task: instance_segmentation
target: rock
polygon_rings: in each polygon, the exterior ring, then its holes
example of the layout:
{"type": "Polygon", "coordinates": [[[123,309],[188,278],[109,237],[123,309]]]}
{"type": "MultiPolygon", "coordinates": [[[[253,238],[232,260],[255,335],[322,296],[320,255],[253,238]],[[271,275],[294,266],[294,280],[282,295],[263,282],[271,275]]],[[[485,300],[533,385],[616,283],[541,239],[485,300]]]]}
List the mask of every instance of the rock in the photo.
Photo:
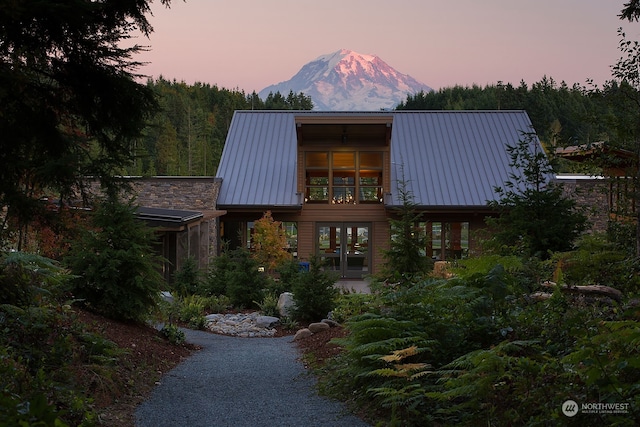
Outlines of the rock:
{"type": "Polygon", "coordinates": [[[172,294],[170,292],[166,291],[162,291],[160,294],[160,296],[162,300],[172,304],[174,303],[174,298],[172,294]]]}
{"type": "Polygon", "coordinates": [[[293,298],[293,294],[290,292],[285,292],[280,295],[278,300],[277,307],[279,312],[282,317],[290,317],[292,313],[290,312],[295,305],[293,298]]]}
{"type": "Polygon", "coordinates": [[[299,330],[298,330],[293,339],[295,341],[308,337],[314,334],[309,330],[310,329],[304,328],[299,330]]]}
{"type": "Polygon", "coordinates": [[[326,323],[320,322],[316,322],[318,323],[311,323],[308,328],[312,333],[317,333],[326,330],[330,329],[330,325],[326,323]]]}
{"type": "Polygon", "coordinates": [[[279,323],[279,318],[271,316],[258,316],[256,319],[255,323],[258,328],[271,328],[278,323],[279,323]]]}
{"type": "Polygon", "coordinates": [[[251,313],[225,314],[211,314],[205,317],[207,322],[206,327],[211,331],[220,334],[243,337],[274,337],[276,330],[268,326],[263,326],[273,324],[275,318],[276,323],[280,319],[273,317],[261,316],[256,312],[251,313]],[[263,317],[261,326],[258,325],[258,318],[263,317]]]}
{"type": "Polygon", "coordinates": [[[324,319],[320,322],[323,323],[325,323],[329,325],[331,327],[339,327],[340,325],[339,323],[333,320],[329,319],[324,319]]]}

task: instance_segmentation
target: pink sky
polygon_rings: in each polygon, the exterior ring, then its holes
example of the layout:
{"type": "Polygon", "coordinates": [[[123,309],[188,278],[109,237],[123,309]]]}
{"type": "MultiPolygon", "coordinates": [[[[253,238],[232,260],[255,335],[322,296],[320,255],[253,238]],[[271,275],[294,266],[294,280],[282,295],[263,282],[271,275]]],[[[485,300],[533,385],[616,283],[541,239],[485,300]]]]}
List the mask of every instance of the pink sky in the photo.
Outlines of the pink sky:
{"type": "Polygon", "coordinates": [[[521,80],[531,84],[547,76],[561,82],[584,84],[589,78],[599,85],[611,78],[611,67],[619,57],[617,28],[624,27],[628,38],[640,40],[640,23],[630,24],[619,20],[617,16],[626,0],[384,0],[189,0],[174,0],[171,9],[165,9],[157,0],[152,5],[153,15],[150,19],[155,31],[149,39],[137,39],[137,43],[150,46],[151,51],[140,55],[135,59],[151,62],[138,71],[152,77],[162,76],[191,84],[197,81],[225,88],[257,92],[269,85],[290,79],[303,65],[319,56],[345,48],[364,54],[374,54],[400,72],[411,76],[435,89],[456,85],[491,84],[501,81],[518,85],[521,80]]]}

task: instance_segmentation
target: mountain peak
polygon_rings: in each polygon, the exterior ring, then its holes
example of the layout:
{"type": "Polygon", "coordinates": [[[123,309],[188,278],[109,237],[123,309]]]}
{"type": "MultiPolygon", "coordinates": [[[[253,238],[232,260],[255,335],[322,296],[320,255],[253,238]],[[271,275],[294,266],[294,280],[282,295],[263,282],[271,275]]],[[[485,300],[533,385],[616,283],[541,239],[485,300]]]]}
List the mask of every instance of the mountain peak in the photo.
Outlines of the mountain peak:
{"type": "Polygon", "coordinates": [[[312,98],[315,110],[352,111],[368,111],[386,109],[391,109],[406,99],[407,95],[423,91],[432,91],[430,87],[392,68],[376,55],[364,55],[348,49],[340,49],[338,51],[320,56],[303,66],[297,74],[287,81],[272,85],[260,91],[259,96],[264,99],[271,93],[279,92],[285,96],[291,91],[295,93],[301,92],[312,98]]]}

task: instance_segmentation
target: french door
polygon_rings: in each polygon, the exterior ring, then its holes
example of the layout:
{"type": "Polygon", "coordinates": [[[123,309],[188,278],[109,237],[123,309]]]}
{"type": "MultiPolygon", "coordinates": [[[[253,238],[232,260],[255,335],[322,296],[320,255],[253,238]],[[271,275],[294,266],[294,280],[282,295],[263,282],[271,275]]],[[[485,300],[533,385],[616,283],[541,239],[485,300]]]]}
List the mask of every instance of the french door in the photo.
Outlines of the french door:
{"type": "Polygon", "coordinates": [[[317,223],[316,231],[317,239],[316,253],[326,261],[327,268],[338,273],[341,278],[361,278],[370,273],[371,255],[369,244],[370,223],[317,223]]]}

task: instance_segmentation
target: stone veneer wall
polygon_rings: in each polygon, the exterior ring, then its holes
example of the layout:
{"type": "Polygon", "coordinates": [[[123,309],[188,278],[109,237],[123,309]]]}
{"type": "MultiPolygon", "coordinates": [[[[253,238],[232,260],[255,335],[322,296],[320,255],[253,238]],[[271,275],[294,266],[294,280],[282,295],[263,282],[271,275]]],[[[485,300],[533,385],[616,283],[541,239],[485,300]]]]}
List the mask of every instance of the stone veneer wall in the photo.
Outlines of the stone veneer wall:
{"type": "Polygon", "coordinates": [[[576,175],[558,175],[555,181],[562,186],[564,195],[572,198],[576,200],[579,206],[587,207],[587,217],[591,224],[591,230],[594,232],[606,232],[610,212],[608,197],[609,189],[609,181],[601,177],[596,177],[576,175]]]}
{"type": "Polygon", "coordinates": [[[220,187],[221,179],[212,177],[152,177],[150,178],[131,178],[137,198],[137,203],[141,206],[157,208],[198,211],[215,211],[220,187]]]}

